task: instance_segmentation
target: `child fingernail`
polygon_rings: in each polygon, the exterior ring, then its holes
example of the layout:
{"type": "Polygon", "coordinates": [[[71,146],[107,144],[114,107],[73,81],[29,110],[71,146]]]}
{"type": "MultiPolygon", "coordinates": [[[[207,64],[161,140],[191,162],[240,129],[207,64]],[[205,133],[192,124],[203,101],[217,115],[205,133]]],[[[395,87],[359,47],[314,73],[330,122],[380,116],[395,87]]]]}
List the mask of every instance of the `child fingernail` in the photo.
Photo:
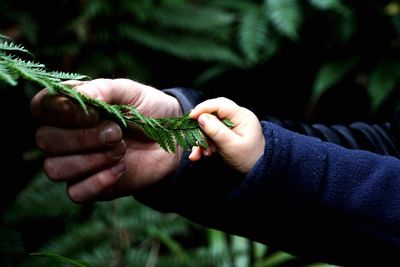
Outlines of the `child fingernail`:
{"type": "Polygon", "coordinates": [[[200,115],[198,119],[198,123],[202,126],[205,126],[206,124],[209,120],[208,116],[205,114],[201,114],[203,115],[200,115]]]}

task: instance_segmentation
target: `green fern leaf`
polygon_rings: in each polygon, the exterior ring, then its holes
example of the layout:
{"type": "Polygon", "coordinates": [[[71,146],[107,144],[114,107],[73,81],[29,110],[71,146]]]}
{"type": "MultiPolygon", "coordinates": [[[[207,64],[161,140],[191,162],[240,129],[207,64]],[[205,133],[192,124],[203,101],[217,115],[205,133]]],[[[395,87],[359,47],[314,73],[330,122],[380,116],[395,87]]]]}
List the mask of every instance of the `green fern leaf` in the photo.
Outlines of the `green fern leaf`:
{"type": "Polygon", "coordinates": [[[359,58],[353,58],[347,61],[331,61],[324,64],[320,69],[315,79],[313,89],[311,96],[311,102],[316,103],[320,97],[322,95],[329,89],[334,85],[341,80],[344,75],[355,65],[359,58]]]}
{"type": "Polygon", "coordinates": [[[5,41],[0,43],[0,51],[9,51],[20,52],[28,54],[32,54],[26,49],[22,46],[14,43],[12,42],[5,41]]]}
{"type": "Polygon", "coordinates": [[[336,10],[343,7],[343,5],[340,0],[308,0],[309,3],[313,6],[321,10],[336,10]]]}
{"type": "Polygon", "coordinates": [[[267,42],[267,30],[268,22],[264,14],[263,10],[259,7],[254,7],[256,8],[249,9],[245,11],[241,19],[239,30],[239,44],[248,61],[252,63],[256,63],[259,59],[259,53],[262,47],[265,47],[267,42]]]}
{"type": "Polygon", "coordinates": [[[382,62],[371,72],[368,84],[368,93],[370,97],[373,111],[376,111],[393,91],[400,79],[400,62],[393,60],[386,60],[382,62]]]}
{"type": "Polygon", "coordinates": [[[293,40],[298,39],[298,32],[301,24],[303,20],[303,16],[300,5],[298,0],[265,0],[266,13],[267,17],[272,23],[277,31],[283,35],[293,40]]]}
{"type": "Polygon", "coordinates": [[[211,67],[206,70],[202,73],[194,80],[194,84],[199,86],[223,74],[228,71],[231,67],[226,65],[218,64],[218,65],[211,67]]]}
{"type": "Polygon", "coordinates": [[[253,8],[259,4],[256,4],[250,1],[236,0],[214,0],[210,1],[212,5],[219,7],[222,7],[228,9],[242,12],[253,8]]]}
{"type": "Polygon", "coordinates": [[[10,40],[10,38],[8,36],[1,34],[0,35],[0,39],[10,40]]]}
{"type": "Polygon", "coordinates": [[[223,9],[210,6],[205,6],[190,4],[179,5],[167,4],[154,9],[151,13],[155,20],[164,27],[200,32],[214,32],[220,29],[231,25],[236,19],[234,14],[223,9]],[[175,19],[171,19],[172,16],[175,19]]]}
{"type": "Polygon", "coordinates": [[[119,26],[119,30],[122,36],[126,38],[137,42],[153,49],[165,52],[172,55],[188,60],[196,60],[210,62],[222,62],[230,65],[242,67],[243,61],[239,55],[229,47],[223,44],[216,42],[210,38],[195,36],[191,36],[179,34],[175,34],[170,32],[164,32],[147,31],[139,28],[132,24],[123,24],[119,26]]]}
{"type": "Polygon", "coordinates": [[[10,72],[10,70],[3,65],[2,65],[0,61],[0,80],[2,80],[6,82],[7,83],[12,86],[16,86],[17,84],[17,77],[10,72]]]}
{"type": "Polygon", "coordinates": [[[90,78],[88,76],[75,73],[69,73],[57,71],[53,71],[51,72],[45,73],[49,78],[58,79],[59,81],[66,80],[81,80],[90,78]]]}
{"type": "Polygon", "coordinates": [[[84,262],[80,260],[71,259],[61,255],[55,253],[49,252],[38,252],[36,253],[32,253],[29,255],[36,256],[40,256],[55,260],[55,261],[63,263],[66,263],[76,267],[94,267],[94,266],[88,263],[84,262]]]}
{"type": "Polygon", "coordinates": [[[185,151],[190,150],[190,146],[187,142],[182,132],[183,131],[178,130],[174,130],[173,132],[172,130],[175,139],[181,146],[185,151]]]}
{"type": "Polygon", "coordinates": [[[338,39],[342,42],[348,41],[351,36],[352,36],[356,29],[356,23],[354,15],[351,9],[344,5],[341,0],[308,0],[311,6],[317,9],[325,11],[333,11],[340,15],[342,18],[337,20],[337,27],[335,27],[335,31],[339,37],[338,39]]]}
{"type": "Polygon", "coordinates": [[[227,119],[223,119],[222,121],[226,126],[230,128],[234,127],[234,123],[231,121],[227,119]]]}

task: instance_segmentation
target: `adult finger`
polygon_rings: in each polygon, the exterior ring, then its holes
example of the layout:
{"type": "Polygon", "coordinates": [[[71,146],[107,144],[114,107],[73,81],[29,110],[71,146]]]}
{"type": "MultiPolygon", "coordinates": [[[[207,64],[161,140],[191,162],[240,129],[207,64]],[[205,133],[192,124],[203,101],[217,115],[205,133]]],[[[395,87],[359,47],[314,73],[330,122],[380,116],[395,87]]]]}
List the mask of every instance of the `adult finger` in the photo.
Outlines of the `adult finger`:
{"type": "Polygon", "coordinates": [[[76,203],[83,203],[96,200],[103,197],[104,194],[111,195],[113,186],[117,183],[123,174],[126,167],[124,161],[120,159],[116,164],[109,168],[101,171],[90,176],[77,182],[69,183],[67,187],[67,193],[71,200],[76,203]]]}
{"type": "Polygon", "coordinates": [[[75,154],[84,152],[97,150],[115,145],[122,140],[122,130],[117,124],[110,121],[103,121],[98,126],[90,128],[76,129],[65,129],[56,127],[44,126],[38,128],[36,132],[36,143],[39,149],[51,155],[75,154]]]}
{"type": "Polygon", "coordinates": [[[73,180],[80,177],[86,176],[90,174],[109,167],[112,164],[119,160],[124,156],[126,149],[126,145],[124,141],[121,142],[108,150],[101,152],[63,156],[49,157],[44,161],[44,170],[49,178],[54,181],[62,181],[73,180]]]}
{"type": "Polygon", "coordinates": [[[86,113],[79,104],[65,96],[57,95],[49,95],[47,89],[43,89],[32,98],[30,107],[32,115],[42,124],[57,126],[68,128],[81,127],[91,127],[99,123],[100,117],[98,113],[92,108],[88,106],[88,112],[86,113]]]}

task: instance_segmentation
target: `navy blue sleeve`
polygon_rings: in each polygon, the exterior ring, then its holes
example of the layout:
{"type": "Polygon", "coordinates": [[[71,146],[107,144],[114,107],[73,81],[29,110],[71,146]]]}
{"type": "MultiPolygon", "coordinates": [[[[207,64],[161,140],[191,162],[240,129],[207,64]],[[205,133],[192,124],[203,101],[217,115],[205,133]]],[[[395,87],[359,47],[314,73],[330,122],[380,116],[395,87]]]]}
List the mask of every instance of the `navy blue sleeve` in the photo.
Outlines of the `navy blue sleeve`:
{"type": "MultiPolygon", "coordinates": [[[[347,126],[327,127],[323,125],[303,125],[299,128],[280,121],[274,123],[262,121],[266,142],[265,152],[248,175],[239,174],[225,165],[217,155],[195,163],[190,162],[185,153],[177,171],[172,175],[136,194],[138,200],[159,211],[177,213],[199,224],[253,239],[310,261],[321,261],[345,266],[356,265],[390,266],[400,264],[400,160],[389,155],[397,155],[397,143],[396,124],[399,120],[395,120],[395,124],[387,124],[383,127],[358,123],[347,126]]],[[[180,101],[183,111],[187,112],[202,100],[202,94],[195,90],[183,88],[171,88],[163,91],[174,96],[180,101]]]]}
{"type": "Polygon", "coordinates": [[[268,244],[274,244],[282,249],[307,258],[320,260],[342,265],[376,264],[381,266],[385,261],[400,264],[400,159],[390,156],[385,156],[361,150],[351,150],[319,139],[298,134],[267,122],[262,122],[267,142],[263,156],[232,195],[236,202],[245,203],[242,209],[248,209],[246,218],[252,223],[243,225],[234,230],[239,233],[268,244]],[[244,227],[257,230],[247,232],[244,227]],[[269,216],[261,218],[263,212],[269,216]]]}
{"type": "Polygon", "coordinates": [[[198,104],[202,101],[203,95],[204,94],[200,91],[189,88],[181,87],[176,87],[172,88],[169,88],[161,90],[165,93],[175,97],[179,102],[181,106],[182,110],[184,114],[188,113],[192,109],[198,104]]]}
{"type": "Polygon", "coordinates": [[[212,157],[196,163],[192,163],[184,159],[179,170],[173,175],[137,196],[139,200],[161,211],[181,214],[196,223],[253,239],[305,259],[322,261],[334,264],[346,265],[400,263],[400,160],[391,156],[384,156],[362,150],[353,150],[290,131],[270,122],[262,122],[266,140],[265,152],[248,175],[244,176],[229,169],[218,156],[212,157]]]}

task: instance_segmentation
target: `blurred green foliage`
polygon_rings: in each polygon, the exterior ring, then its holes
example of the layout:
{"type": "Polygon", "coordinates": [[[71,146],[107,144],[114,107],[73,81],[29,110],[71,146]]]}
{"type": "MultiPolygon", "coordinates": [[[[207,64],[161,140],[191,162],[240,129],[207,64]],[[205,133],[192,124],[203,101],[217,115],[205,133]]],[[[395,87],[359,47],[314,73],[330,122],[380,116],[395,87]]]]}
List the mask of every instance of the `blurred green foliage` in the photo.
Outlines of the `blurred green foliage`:
{"type": "MultiPolygon", "coordinates": [[[[371,0],[359,1],[324,0],[143,0],[66,0],[10,1],[0,0],[0,32],[28,48],[36,57],[38,61],[55,70],[85,74],[91,77],[127,77],[162,88],[172,86],[190,86],[219,95],[240,96],[240,100],[285,116],[306,119],[323,118],[324,111],[330,114],[325,117],[339,122],[358,118],[381,118],[392,112],[398,105],[400,28],[400,2],[371,0]],[[264,99],[254,101],[254,95],[261,90],[269,96],[264,99]]],[[[130,198],[116,201],[85,206],[76,206],[67,200],[62,185],[55,186],[48,184],[41,173],[22,190],[4,215],[0,238],[3,266],[55,266],[41,257],[26,256],[30,252],[46,250],[101,266],[279,266],[300,261],[290,255],[249,241],[193,225],[182,218],[149,210],[130,198]]],[[[37,90],[26,83],[22,88],[29,98],[37,90]]],[[[36,173],[26,173],[25,184],[36,173]]]]}
{"type": "MultiPolygon", "coordinates": [[[[217,77],[224,75],[227,86],[235,85],[228,82],[232,76],[228,72],[234,70],[243,73],[259,73],[250,80],[263,83],[272,95],[276,90],[283,90],[292,84],[278,83],[279,79],[297,79],[303,95],[304,109],[313,108],[326,92],[337,87],[361,87],[369,99],[368,104],[373,114],[377,112],[388,99],[395,94],[400,75],[396,64],[399,44],[400,18],[398,1],[354,1],[350,3],[339,0],[268,0],[261,1],[227,0],[192,1],[186,0],[142,0],[130,1],[124,0],[108,1],[104,0],[34,1],[15,0],[2,3],[0,13],[2,17],[1,26],[3,33],[20,41],[26,46],[49,67],[66,71],[83,73],[93,77],[127,77],[157,86],[170,86],[181,85],[204,88],[217,77]],[[303,60],[304,69],[298,69],[297,60],[303,60]],[[297,78],[296,70],[304,76],[304,80],[297,78]],[[280,64],[287,64],[288,68],[276,67],[280,64]],[[274,81],[268,75],[280,77],[274,81]],[[292,69],[291,64],[297,67],[292,69]]],[[[390,109],[395,104],[391,98],[390,109]]]]}

